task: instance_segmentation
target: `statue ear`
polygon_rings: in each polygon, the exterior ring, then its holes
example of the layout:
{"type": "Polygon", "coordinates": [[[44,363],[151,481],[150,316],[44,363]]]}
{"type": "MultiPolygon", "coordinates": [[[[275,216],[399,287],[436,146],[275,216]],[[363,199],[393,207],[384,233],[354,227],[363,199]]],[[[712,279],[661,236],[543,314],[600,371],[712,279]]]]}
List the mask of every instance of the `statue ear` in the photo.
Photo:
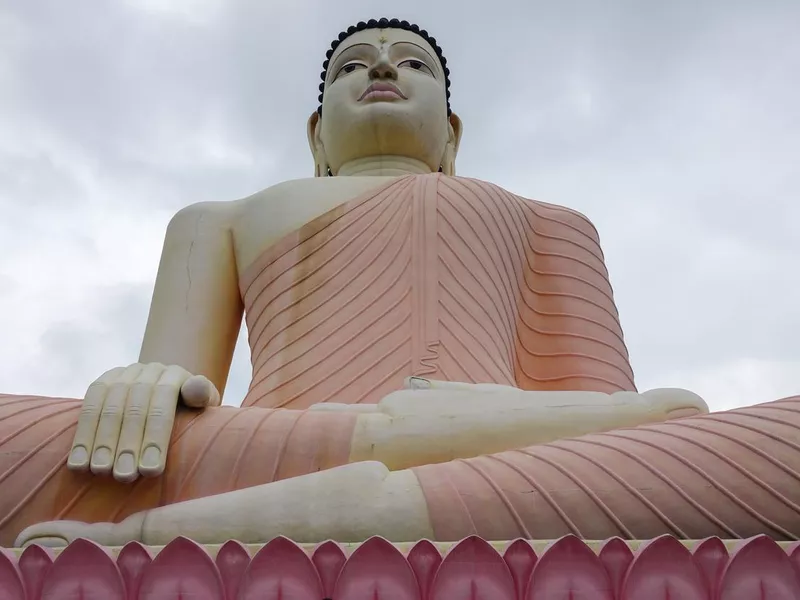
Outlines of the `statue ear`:
{"type": "Polygon", "coordinates": [[[455,162],[462,135],[463,128],[461,120],[455,112],[450,114],[448,128],[448,140],[441,163],[441,171],[446,175],[452,176],[456,175],[455,162]]]}
{"type": "Polygon", "coordinates": [[[324,177],[328,176],[329,170],[323,144],[320,137],[321,119],[318,112],[314,111],[309,118],[307,124],[307,134],[309,146],[315,163],[315,177],[324,177]]]}

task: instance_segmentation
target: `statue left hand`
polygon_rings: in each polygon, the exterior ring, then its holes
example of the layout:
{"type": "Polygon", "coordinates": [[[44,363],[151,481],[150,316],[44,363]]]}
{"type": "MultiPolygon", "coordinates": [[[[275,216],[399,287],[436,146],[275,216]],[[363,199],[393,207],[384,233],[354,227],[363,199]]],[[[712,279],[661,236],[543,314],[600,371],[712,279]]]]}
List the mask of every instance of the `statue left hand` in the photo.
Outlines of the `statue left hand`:
{"type": "Polygon", "coordinates": [[[452,408],[460,413],[474,408],[485,410],[485,402],[490,397],[493,406],[504,403],[532,403],[551,408],[582,406],[588,410],[598,407],[618,407],[627,414],[638,415],[641,420],[637,423],[624,425],[629,426],[637,424],[653,423],[709,413],[709,408],[705,401],[695,393],[679,388],[659,388],[639,393],[623,391],[610,394],[588,391],[530,391],[507,385],[483,383],[475,384],[425,379],[418,377],[410,377],[405,380],[404,390],[390,395],[374,408],[383,410],[395,403],[391,399],[396,396],[404,405],[413,406],[408,399],[415,397],[405,390],[424,391],[428,390],[433,393],[418,396],[418,406],[430,405],[433,410],[438,410],[430,403],[447,404],[447,400],[453,400],[452,408]]]}

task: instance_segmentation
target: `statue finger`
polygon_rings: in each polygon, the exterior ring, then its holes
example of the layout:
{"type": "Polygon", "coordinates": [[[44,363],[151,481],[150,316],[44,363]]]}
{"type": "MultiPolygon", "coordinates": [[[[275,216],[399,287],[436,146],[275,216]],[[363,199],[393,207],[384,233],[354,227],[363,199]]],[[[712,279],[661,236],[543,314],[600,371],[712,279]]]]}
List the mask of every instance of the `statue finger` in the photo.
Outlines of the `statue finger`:
{"type": "Polygon", "coordinates": [[[109,385],[124,372],[125,367],[118,367],[108,371],[90,385],[85,395],[68,461],[68,469],[87,472],[90,466],[91,455],[103,406],[109,385]]]}
{"type": "Polygon", "coordinates": [[[650,406],[663,414],[667,420],[682,418],[704,414],[708,414],[709,408],[705,401],[698,395],[690,391],[677,388],[660,388],[643,392],[641,396],[650,406]]]}
{"type": "Polygon", "coordinates": [[[165,368],[154,390],[150,400],[138,468],[140,474],[147,476],[156,476],[161,474],[165,467],[166,457],[173,426],[181,388],[184,382],[191,376],[185,369],[175,365],[165,368]]]}
{"type": "Polygon", "coordinates": [[[118,377],[116,381],[109,386],[101,412],[93,447],[90,469],[94,473],[100,475],[110,474],[112,472],[126,403],[131,386],[143,369],[142,365],[137,363],[126,368],[118,377]]]}
{"type": "Polygon", "coordinates": [[[182,385],[180,391],[180,395],[183,402],[186,406],[193,408],[205,408],[211,406],[219,406],[221,402],[221,396],[215,385],[208,379],[201,375],[195,375],[188,378],[182,385]]]}
{"type": "Polygon", "coordinates": [[[146,365],[130,388],[126,402],[117,446],[113,472],[114,479],[125,482],[131,482],[138,477],[138,465],[150,402],[155,387],[166,367],[160,364],[154,363],[146,365]]]}

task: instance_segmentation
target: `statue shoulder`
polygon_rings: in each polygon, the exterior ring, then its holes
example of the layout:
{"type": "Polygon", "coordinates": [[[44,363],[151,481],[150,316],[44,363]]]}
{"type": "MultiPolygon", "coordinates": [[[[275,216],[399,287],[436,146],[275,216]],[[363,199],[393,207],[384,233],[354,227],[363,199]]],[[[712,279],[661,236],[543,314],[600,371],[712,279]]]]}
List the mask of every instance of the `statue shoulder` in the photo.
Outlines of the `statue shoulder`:
{"type": "Polygon", "coordinates": [[[314,184],[314,178],[287,181],[272,185],[255,193],[240,199],[220,201],[205,201],[192,204],[181,209],[171,218],[170,227],[181,227],[188,223],[195,223],[199,220],[234,226],[239,218],[247,218],[250,210],[255,206],[264,206],[286,198],[287,194],[296,193],[312,188],[314,184]]]}
{"type": "Polygon", "coordinates": [[[235,201],[207,201],[191,204],[179,210],[171,219],[168,228],[168,232],[178,229],[182,230],[187,227],[196,227],[202,224],[229,225],[242,205],[242,200],[235,201]]]}
{"type": "Polygon", "coordinates": [[[249,211],[254,208],[261,208],[280,202],[284,202],[288,199],[306,196],[321,187],[320,178],[311,177],[284,181],[274,184],[240,200],[232,201],[236,205],[231,207],[231,212],[237,216],[246,217],[249,211]]]}
{"type": "Polygon", "coordinates": [[[524,200],[532,205],[535,211],[541,216],[564,224],[580,232],[599,244],[599,234],[597,229],[591,220],[583,213],[574,209],[564,206],[525,198],[524,200]]]}

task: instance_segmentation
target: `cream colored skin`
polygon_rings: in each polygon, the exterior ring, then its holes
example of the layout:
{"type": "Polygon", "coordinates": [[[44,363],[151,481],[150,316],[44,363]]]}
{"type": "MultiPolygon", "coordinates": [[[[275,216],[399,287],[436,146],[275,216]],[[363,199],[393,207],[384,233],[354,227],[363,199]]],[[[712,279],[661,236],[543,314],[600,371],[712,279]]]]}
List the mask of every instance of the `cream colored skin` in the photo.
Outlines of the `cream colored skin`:
{"type": "MultiPolygon", "coordinates": [[[[68,466],[125,481],[161,474],[178,402],[199,408],[220,403],[243,313],[238,283],[242,270],[279,239],[332,208],[400,175],[441,171],[453,176],[462,125],[456,114],[446,117],[443,72],[432,48],[421,38],[403,30],[367,30],[351,36],[335,51],[328,73],[322,119],[315,112],[308,121],[308,138],[315,161],[316,178],[281,183],[242,201],[193,205],[179,212],[169,224],[139,363],[107,372],[88,389],[68,466]],[[373,82],[392,82],[406,97],[358,100],[373,82]]],[[[18,538],[17,545],[34,543],[61,545],[81,536],[114,546],[133,539],[160,545],[181,534],[207,544],[232,539],[258,543],[282,534],[303,543],[323,540],[358,541],[377,534],[397,542],[434,537],[424,497],[411,467],[494,452],[708,411],[701,398],[683,390],[655,390],[647,393],[529,392],[506,386],[442,382],[411,378],[404,388],[373,406],[331,404],[314,406],[311,410],[340,410],[358,413],[349,465],[222,495],[175,504],[134,515],[120,524],[44,523],[27,528],[18,538]]]]}

